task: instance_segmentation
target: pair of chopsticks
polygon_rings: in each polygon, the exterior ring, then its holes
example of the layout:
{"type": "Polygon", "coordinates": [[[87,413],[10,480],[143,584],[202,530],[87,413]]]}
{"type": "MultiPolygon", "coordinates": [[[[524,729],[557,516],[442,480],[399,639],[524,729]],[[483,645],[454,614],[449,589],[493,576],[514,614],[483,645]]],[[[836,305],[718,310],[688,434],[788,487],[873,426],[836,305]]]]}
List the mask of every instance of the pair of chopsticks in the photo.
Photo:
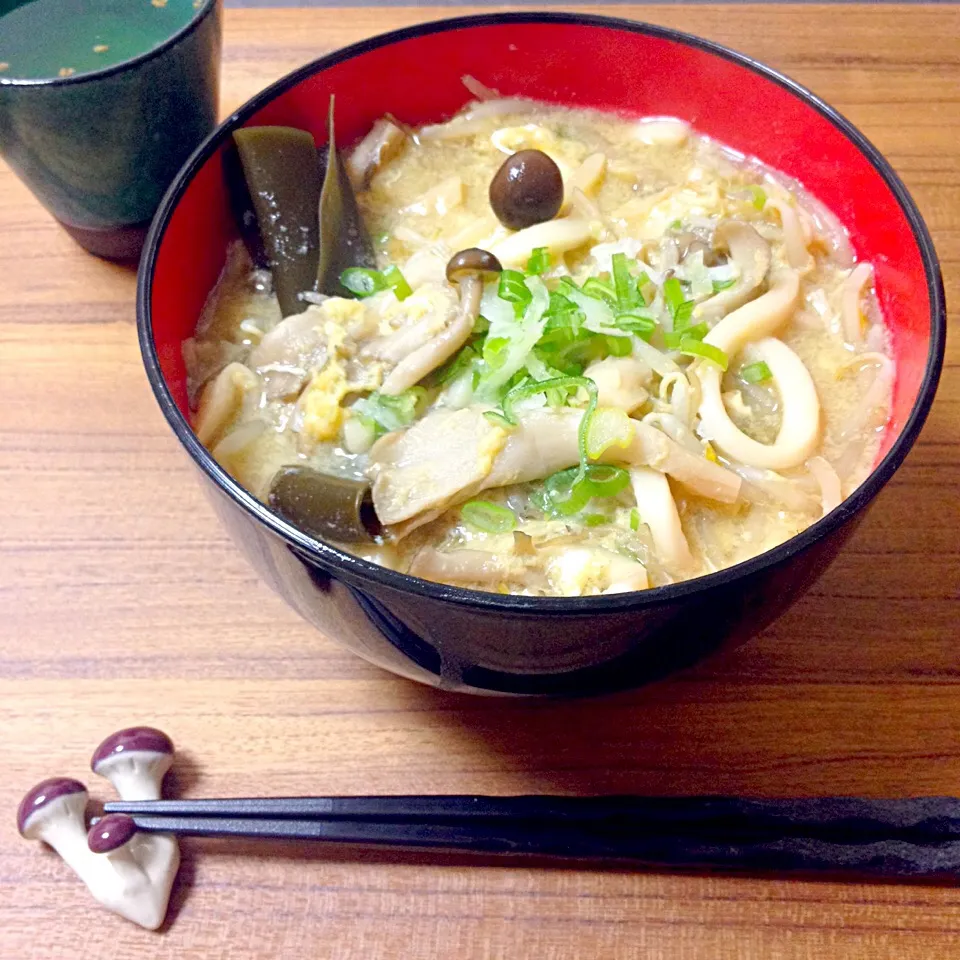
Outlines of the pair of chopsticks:
{"type": "Polygon", "coordinates": [[[943,797],[884,800],[839,797],[795,800],[760,800],[726,797],[647,798],[630,796],[578,797],[525,796],[495,797],[449,795],[168,800],[106,803],[105,812],[130,814],[140,830],[189,836],[234,837],[327,842],[401,848],[624,861],[657,867],[819,872],[921,879],[960,875],[960,799],[943,797]]]}

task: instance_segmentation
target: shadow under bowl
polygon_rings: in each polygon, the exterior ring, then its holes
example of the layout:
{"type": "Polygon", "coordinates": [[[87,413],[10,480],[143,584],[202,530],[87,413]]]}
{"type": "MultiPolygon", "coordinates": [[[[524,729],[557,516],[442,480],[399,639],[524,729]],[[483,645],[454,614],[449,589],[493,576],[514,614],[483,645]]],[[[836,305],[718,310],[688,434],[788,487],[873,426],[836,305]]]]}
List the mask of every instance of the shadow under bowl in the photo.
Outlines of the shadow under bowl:
{"type": "Polygon", "coordinates": [[[145,367],[162,411],[201,474],[216,512],[261,576],[308,621],[367,660],[414,680],[458,691],[523,695],[582,695],[642,684],[696,660],[723,644],[745,639],[783,612],[828,566],[912,446],[932,404],[942,362],[946,321],[941,275],[932,242],[915,204],[887,161],[853,126],[813,94],[769,68],[716,44],[668,29],[618,19],[560,13],[500,14],[456,18],[404,29],[356,44],[297,70],[253,98],[214,133],[188,162],[165,197],[147,241],[139,277],[138,322],[145,367]],[[224,156],[233,130],[245,125],[276,124],[305,128],[322,144],[328,96],[336,94],[339,132],[345,144],[360,138],[385,111],[414,126],[445,119],[470,99],[460,80],[467,73],[503,94],[633,114],[681,117],[702,132],[803,182],[848,227],[857,257],[874,263],[877,295],[891,331],[897,369],[892,412],[877,463],[868,479],[840,507],[795,537],[758,557],[706,577],[636,593],[580,598],[530,598],[483,593],[420,580],[385,569],[312,539],[274,514],[237,484],[199,443],[189,424],[181,343],[189,336],[223,265],[228,243],[238,235],[224,180],[224,156]]]}

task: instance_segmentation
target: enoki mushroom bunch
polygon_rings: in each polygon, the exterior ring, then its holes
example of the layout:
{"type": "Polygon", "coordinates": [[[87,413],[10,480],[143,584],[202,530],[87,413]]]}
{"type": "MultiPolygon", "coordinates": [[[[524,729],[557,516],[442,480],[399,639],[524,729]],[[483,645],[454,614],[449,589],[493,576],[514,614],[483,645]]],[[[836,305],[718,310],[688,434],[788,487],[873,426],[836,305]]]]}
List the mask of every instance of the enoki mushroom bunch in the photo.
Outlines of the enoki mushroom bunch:
{"type": "MultiPolygon", "coordinates": [[[[138,833],[132,819],[124,814],[107,814],[88,827],[86,816],[88,792],[83,784],[71,778],[50,778],[38,784],[25,795],[18,808],[18,828],[23,837],[49,843],[83,881],[97,900],[110,910],[147,929],[158,929],[165,917],[172,885],[181,860],[176,839],[171,835],[138,833]]],[[[91,761],[92,772],[110,781],[123,801],[160,800],[162,780],[173,762],[174,750],[171,740],[161,731],[148,727],[131,727],[112,734],[97,747],[91,761]]]]}

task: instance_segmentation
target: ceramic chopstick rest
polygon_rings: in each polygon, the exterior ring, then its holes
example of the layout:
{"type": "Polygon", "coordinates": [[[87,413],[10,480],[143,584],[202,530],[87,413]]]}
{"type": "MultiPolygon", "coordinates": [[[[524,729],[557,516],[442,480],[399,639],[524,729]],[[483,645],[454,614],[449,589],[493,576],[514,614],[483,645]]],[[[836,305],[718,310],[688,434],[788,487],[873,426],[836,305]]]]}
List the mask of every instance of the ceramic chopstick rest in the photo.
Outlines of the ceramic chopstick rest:
{"type": "MultiPolygon", "coordinates": [[[[165,834],[138,834],[131,818],[120,815],[106,815],[88,829],[85,814],[89,794],[83,784],[70,778],[52,778],[39,783],[25,795],[18,808],[18,828],[23,837],[47,842],[66,861],[102,905],[146,929],[156,930],[165,918],[172,885],[180,864],[177,839],[165,834]]],[[[162,779],[173,762],[173,744],[165,734],[148,726],[120,730],[103,741],[93,754],[91,765],[93,772],[111,781],[122,800],[160,799],[162,779]]]]}

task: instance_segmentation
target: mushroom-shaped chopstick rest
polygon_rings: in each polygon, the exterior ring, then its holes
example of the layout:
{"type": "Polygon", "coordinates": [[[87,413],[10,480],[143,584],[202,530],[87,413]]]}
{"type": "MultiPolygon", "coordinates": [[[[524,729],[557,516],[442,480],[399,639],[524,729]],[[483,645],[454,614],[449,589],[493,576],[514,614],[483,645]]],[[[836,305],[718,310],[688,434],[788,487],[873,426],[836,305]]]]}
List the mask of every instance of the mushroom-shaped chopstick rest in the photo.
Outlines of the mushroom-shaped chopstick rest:
{"type": "MultiPolygon", "coordinates": [[[[92,829],[100,835],[96,846],[89,845],[85,817],[88,794],[82,783],[68,778],[53,778],[36,785],[22,800],[18,810],[18,828],[23,837],[47,842],[76,873],[97,900],[109,909],[148,929],[157,929],[164,919],[172,883],[179,861],[178,853],[173,861],[164,847],[157,852],[151,848],[152,837],[133,837],[133,821],[125,817],[129,824],[99,824],[92,829]],[[100,849],[112,851],[105,854],[100,849]]],[[[118,816],[103,818],[114,822],[118,816]]]]}
{"type": "Polygon", "coordinates": [[[173,761],[174,750],[172,741],[163,732],[151,727],[142,726],[123,729],[107,737],[96,749],[91,760],[91,768],[94,773],[107,779],[111,782],[123,800],[135,801],[160,799],[162,782],[173,761]]]}
{"type": "MultiPolygon", "coordinates": [[[[134,801],[160,799],[163,778],[173,763],[174,749],[171,739],[164,733],[156,728],[141,726],[122,729],[110,735],[96,748],[91,759],[91,770],[109,780],[123,800],[134,801]]],[[[168,834],[142,834],[131,840],[131,853],[146,873],[154,890],[161,921],[180,862],[179,849],[176,838],[168,834]]]]}
{"type": "MultiPolygon", "coordinates": [[[[148,929],[157,929],[162,923],[166,913],[170,889],[179,864],[179,855],[171,862],[168,844],[157,844],[154,837],[138,833],[132,817],[121,814],[108,814],[96,822],[87,833],[88,848],[95,856],[109,863],[120,883],[115,887],[116,899],[110,902],[98,896],[102,903],[126,918],[148,929]]],[[[160,837],[160,841],[169,841],[177,852],[176,844],[166,837],[160,837]]]]}

